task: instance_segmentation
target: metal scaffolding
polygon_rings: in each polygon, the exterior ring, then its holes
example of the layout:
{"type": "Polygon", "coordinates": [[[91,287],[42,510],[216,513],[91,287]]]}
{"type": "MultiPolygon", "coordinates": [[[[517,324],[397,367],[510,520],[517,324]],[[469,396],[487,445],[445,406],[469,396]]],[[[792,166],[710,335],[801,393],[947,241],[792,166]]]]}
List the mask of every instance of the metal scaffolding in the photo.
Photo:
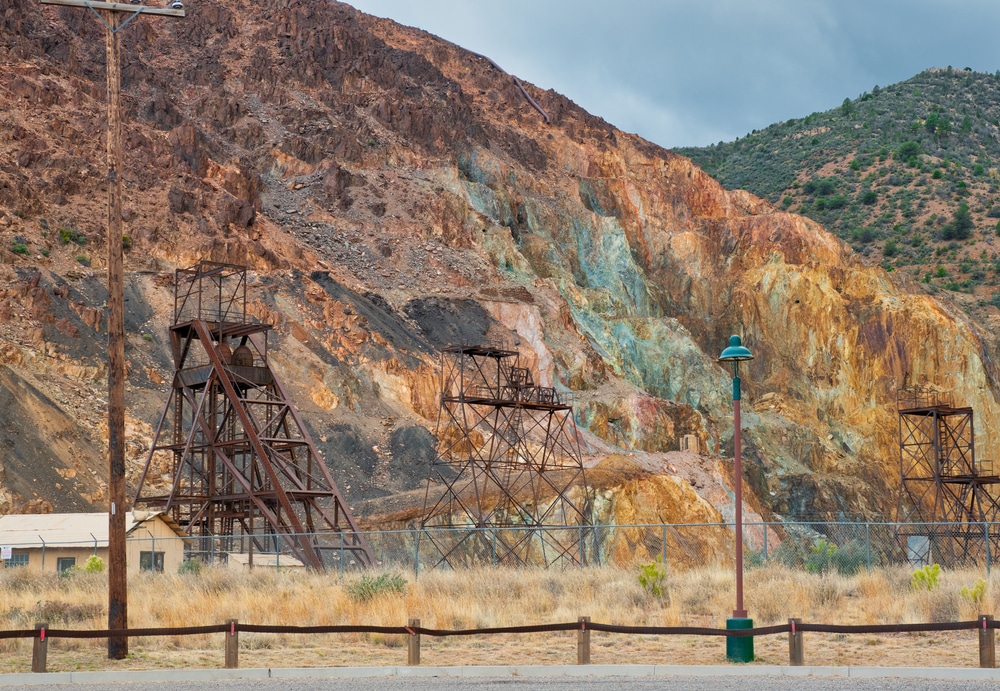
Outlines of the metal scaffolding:
{"type": "Polygon", "coordinates": [[[439,453],[432,467],[425,497],[422,527],[454,527],[455,532],[433,531],[427,538],[433,546],[431,566],[485,563],[511,565],[584,563],[590,542],[591,508],[572,410],[568,398],[551,387],[536,386],[529,368],[520,367],[518,351],[501,345],[463,346],[444,347],[441,354],[441,397],[437,429],[439,453]]]}
{"type": "Polygon", "coordinates": [[[373,562],[371,549],[359,530],[283,383],[272,368],[268,358],[268,325],[247,321],[247,276],[246,267],[203,261],[193,268],[175,271],[174,323],[170,328],[170,342],[175,368],[169,399],[159,420],[135,496],[135,505],[164,511],[196,539],[196,551],[222,559],[227,553],[289,553],[311,568],[370,566],[373,562]]]}
{"type": "Polygon", "coordinates": [[[913,562],[935,562],[947,566],[984,562],[996,556],[1000,547],[1000,502],[996,491],[1000,480],[991,461],[976,461],[972,407],[954,407],[950,396],[920,388],[910,388],[899,392],[897,400],[899,416],[901,481],[896,519],[909,525],[899,527],[898,535],[905,541],[908,554],[913,562]]]}

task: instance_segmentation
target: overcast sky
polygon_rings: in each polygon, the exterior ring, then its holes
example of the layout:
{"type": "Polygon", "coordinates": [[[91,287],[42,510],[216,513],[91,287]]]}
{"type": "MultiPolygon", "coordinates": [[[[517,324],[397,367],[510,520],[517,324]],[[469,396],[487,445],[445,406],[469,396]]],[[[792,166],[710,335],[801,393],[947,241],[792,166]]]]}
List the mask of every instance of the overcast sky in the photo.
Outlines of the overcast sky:
{"type": "Polygon", "coordinates": [[[1000,68],[1000,3],[989,0],[347,0],[358,9],[428,31],[495,60],[502,68],[540,87],[554,89],[622,130],[635,132],[665,147],[700,145],[729,140],[770,124],[838,106],[845,98],[906,79],[929,67],[965,67],[991,73],[1000,68]]]}

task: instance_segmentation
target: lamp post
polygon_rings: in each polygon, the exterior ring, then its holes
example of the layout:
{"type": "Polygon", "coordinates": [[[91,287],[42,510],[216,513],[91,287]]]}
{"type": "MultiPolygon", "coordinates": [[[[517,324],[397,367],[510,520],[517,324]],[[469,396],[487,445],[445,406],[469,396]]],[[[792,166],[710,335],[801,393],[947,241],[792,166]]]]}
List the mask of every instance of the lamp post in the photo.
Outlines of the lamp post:
{"type": "MultiPolygon", "coordinates": [[[[753,359],[752,353],[742,344],[740,336],[734,335],[729,338],[729,344],[719,356],[719,362],[732,363],[733,375],[734,431],[734,473],[733,478],[735,498],[735,550],[736,604],[732,618],[727,619],[727,629],[744,629],[753,627],[752,619],[748,619],[743,600],[743,532],[742,509],[742,474],[740,406],[741,394],[738,370],[739,362],[753,359]]],[[[751,662],[754,658],[753,637],[727,637],[727,658],[733,662],[751,662]]]]}

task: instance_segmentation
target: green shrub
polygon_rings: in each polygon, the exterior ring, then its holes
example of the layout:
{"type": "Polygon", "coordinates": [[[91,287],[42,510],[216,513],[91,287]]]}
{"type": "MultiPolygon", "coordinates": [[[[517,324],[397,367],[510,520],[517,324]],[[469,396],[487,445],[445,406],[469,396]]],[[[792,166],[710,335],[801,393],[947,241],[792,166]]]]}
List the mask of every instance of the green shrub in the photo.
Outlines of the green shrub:
{"type": "Polygon", "coordinates": [[[202,564],[200,560],[196,559],[187,559],[181,563],[178,568],[178,574],[185,574],[195,575],[199,574],[202,568],[202,564]]]}
{"type": "Polygon", "coordinates": [[[842,208],[847,205],[847,200],[845,195],[841,194],[837,194],[830,197],[827,201],[827,207],[830,209],[838,209],[842,208]]]}
{"type": "Polygon", "coordinates": [[[971,237],[974,225],[968,205],[963,201],[953,214],[952,221],[945,225],[942,232],[942,238],[946,240],[963,240],[971,237]]]}
{"type": "Polygon", "coordinates": [[[977,605],[982,604],[985,598],[987,584],[985,580],[981,578],[977,578],[974,584],[971,588],[965,587],[960,588],[959,595],[971,605],[977,605]]]}
{"type": "Polygon", "coordinates": [[[868,558],[867,551],[863,543],[857,540],[850,540],[834,550],[830,558],[831,563],[838,573],[842,575],[854,575],[866,567],[868,558]]]}
{"type": "Polygon", "coordinates": [[[852,234],[854,240],[863,244],[867,244],[877,239],[877,232],[870,226],[855,230],[852,234]]]}
{"type": "Polygon", "coordinates": [[[407,587],[406,579],[396,574],[383,574],[376,577],[364,575],[358,580],[347,585],[346,590],[351,599],[360,602],[370,601],[382,595],[401,594],[405,592],[407,587]]]}
{"type": "Polygon", "coordinates": [[[75,257],[76,261],[83,265],[88,267],[91,266],[91,261],[87,255],[80,254],[75,257]]]}
{"type": "Polygon", "coordinates": [[[638,581],[648,593],[657,598],[663,598],[666,593],[666,580],[667,574],[665,565],[660,556],[653,562],[640,565],[640,570],[638,576],[638,581]]]}
{"type": "Polygon", "coordinates": [[[902,161],[907,161],[912,158],[918,156],[921,152],[921,148],[919,143],[914,141],[908,141],[901,145],[897,150],[895,156],[896,159],[902,161]]]}
{"type": "Polygon", "coordinates": [[[86,561],[83,570],[87,573],[102,573],[106,567],[103,559],[96,555],[91,555],[86,561]]]}
{"type": "Polygon", "coordinates": [[[843,575],[854,575],[867,565],[867,555],[864,545],[856,540],[852,540],[839,547],[834,543],[824,538],[820,538],[812,546],[805,562],[805,568],[807,572],[820,574],[834,571],[843,575]]]}
{"type": "Polygon", "coordinates": [[[914,571],[911,578],[911,587],[915,590],[924,590],[931,591],[938,587],[941,570],[939,564],[934,564],[926,565],[914,571]]]}
{"type": "Polygon", "coordinates": [[[827,196],[833,193],[836,188],[836,178],[824,178],[817,181],[816,190],[817,194],[821,196],[827,196]]]}
{"type": "Polygon", "coordinates": [[[86,236],[75,228],[61,227],[58,230],[60,243],[64,245],[72,243],[82,246],[86,243],[86,236]]]}
{"type": "Polygon", "coordinates": [[[814,544],[806,561],[805,566],[806,571],[810,573],[825,573],[833,568],[833,556],[837,550],[836,545],[826,539],[820,538],[814,544]]]}
{"type": "Polygon", "coordinates": [[[11,251],[16,254],[24,256],[28,256],[30,252],[26,244],[14,241],[11,246],[11,251]]]}
{"type": "Polygon", "coordinates": [[[744,555],[744,564],[746,569],[758,568],[766,565],[769,560],[769,555],[766,555],[763,550],[751,550],[746,551],[744,555]]]}

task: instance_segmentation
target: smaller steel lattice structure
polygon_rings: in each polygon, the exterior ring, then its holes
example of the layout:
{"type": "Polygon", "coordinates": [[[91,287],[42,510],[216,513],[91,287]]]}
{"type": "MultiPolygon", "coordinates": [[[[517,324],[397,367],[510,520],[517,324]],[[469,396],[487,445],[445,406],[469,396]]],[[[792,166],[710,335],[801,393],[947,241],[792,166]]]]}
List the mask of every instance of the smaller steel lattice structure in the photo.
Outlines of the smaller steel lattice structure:
{"type": "Polygon", "coordinates": [[[422,526],[455,529],[428,533],[430,566],[487,563],[510,565],[552,565],[558,563],[585,563],[590,542],[591,506],[571,405],[566,397],[551,387],[536,386],[529,368],[520,367],[518,351],[501,344],[445,347],[441,354],[441,397],[437,430],[439,453],[432,467],[425,498],[422,526]]]}
{"type": "Polygon", "coordinates": [[[986,562],[1000,553],[1000,500],[997,493],[1000,481],[992,462],[976,460],[973,408],[954,406],[949,395],[917,387],[900,391],[897,396],[900,436],[900,490],[896,519],[905,524],[897,530],[913,562],[936,562],[947,566],[986,562]]]}
{"type": "Polygon", "coordinates": [[[289,553],[311,568],[373,565],[372,554],[281,380],[270,364],[267,347],[269,326],[247,320],[247,276],[246,267],[203,261],[195,267],[175,271],[174,323],[170,328],[170,344],[175,367],[171,389],[135,492],[135,505],[165,511],[195,539],[194,551],[219,558],[230,553],[289,553]]]}

